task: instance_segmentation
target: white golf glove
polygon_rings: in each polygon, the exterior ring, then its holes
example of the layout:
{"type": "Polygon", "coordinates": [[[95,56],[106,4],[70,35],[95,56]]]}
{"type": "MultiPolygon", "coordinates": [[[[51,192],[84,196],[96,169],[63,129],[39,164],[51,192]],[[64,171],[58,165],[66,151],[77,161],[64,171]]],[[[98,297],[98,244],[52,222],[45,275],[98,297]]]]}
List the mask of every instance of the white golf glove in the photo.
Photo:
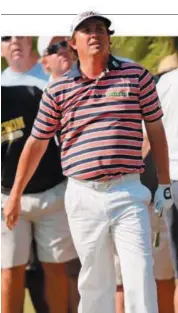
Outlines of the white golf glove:
{"type": "Polygon", "coordinates": [[[157,221],[156,230],[153,241],[153,246],[155,247],[159,247],[160,243],[161,222],[161,218],[163,214],[163,212],[170,209],[173,204],[173,202],[171,194],[171,190],[170,185],[158,185],[158,187],[155,193],[154,199],[153,204],[154,202],[154,211],[157,216],[157,221]]]}
{"type": "Polygon", "coordinates": [[[158,185],[158,187],[155,193],[154,200],[154,209],[155,213],[159,216],[162,216],[163,211],[169,210],[173,204],[173,202],[171,194],[171,189],[170,185],[158,185]]]}

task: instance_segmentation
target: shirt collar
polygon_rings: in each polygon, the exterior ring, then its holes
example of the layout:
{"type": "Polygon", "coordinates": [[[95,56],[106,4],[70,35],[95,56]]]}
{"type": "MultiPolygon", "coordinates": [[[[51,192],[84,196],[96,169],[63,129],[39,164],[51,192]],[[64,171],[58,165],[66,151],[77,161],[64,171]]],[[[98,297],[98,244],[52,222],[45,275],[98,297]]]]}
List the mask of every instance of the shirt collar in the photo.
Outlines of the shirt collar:
{"type": "MultiPolygon", "coordinates": [[[[79,61],[77,61],[73,66],[69,72],[67,74],[68,77],[71,78],[81,78],[82,76],[79,65],[79,61]]],[[[116,70],[120,68],[120,66],[121,62],[117,59],[115,58],[111,55],[109,55],[108,65],[108,69],[109,71],[112,70],[116,70]]]]}

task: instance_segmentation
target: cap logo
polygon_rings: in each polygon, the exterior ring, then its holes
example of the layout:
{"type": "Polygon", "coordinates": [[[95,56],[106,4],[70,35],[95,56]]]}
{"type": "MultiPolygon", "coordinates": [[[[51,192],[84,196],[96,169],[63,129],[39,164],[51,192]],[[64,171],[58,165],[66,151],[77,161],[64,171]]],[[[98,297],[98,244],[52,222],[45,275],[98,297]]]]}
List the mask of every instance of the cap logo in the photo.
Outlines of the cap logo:
{"type": "Polygon", "coordinates": [[[77,25],[83,20],[84,20],[89,17],[96,16],[100,15],[101,14],[91,11],[86,11],[88,12],[84,12],[80,14],[77,18],[77,19],[71,27],[70,31],[73,32],[74,28],[75,30],[76,25],[77,25]]]}
{"type": "MultiPolygon", "coordinates": [[[[111,21],[103,16],[99,13],[94,11],[87,11],[82,13],[78,15],[77,15],[72,24],[70,28],[71,35],[72,35],[74,31],[81,23],[87,19],[92,17],[103,19],[103,20],[109,29],[110,24],[111,26],[111,21]]],[[[114,32],[115,31],[110,31],[109,34],[113,34],[114,32]]]]}
{"type": "Polygon", "coordinates": [[[85,12],[80,15],[80,18],[88,17],[97,15],[97,13],[90,11],[89,12],[85,12]]]}

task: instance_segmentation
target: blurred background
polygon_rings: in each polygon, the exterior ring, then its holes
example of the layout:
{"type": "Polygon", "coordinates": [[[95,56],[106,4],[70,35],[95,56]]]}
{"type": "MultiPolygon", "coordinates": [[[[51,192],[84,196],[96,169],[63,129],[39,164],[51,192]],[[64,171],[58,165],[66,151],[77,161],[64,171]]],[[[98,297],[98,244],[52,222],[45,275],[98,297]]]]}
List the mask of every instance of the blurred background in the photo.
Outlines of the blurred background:
{"type": "MultiPolygon", "coordinates": [[[[113,36],[111,39],[111,50],[114,55],[129,58],[142,65],[154,74],[158,74],[156,73],[159,72],[159,65],[161,60],[165,57],[169,55],[173,55],[175,51],[173,37],[123,37],[113,36]]],[[[6,67],[7,65],[3,57],[2,58],[1,67],[2,72],[6,67]]],[[[33,37],[33,47],[36,51],[37,41],[37,37],[33,37]]]]}

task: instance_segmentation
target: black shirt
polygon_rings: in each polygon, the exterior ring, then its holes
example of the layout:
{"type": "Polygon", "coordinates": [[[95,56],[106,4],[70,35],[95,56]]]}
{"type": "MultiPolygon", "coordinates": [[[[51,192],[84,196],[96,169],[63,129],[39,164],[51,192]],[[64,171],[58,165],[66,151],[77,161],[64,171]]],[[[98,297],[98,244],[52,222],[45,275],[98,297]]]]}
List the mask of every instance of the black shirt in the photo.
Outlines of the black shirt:
{"type": "MultiPolygon", "coordinates": [[[[38,111],[40,99],[42,95],[42,91],[36,87],[20,86],[2,86],[1,89],[1,159],[1,179],[2,191],[9,192],[13,185],[18,162],[21,153],[25,143],[30,134],[33,123],[38,111]]],[[[44,191],[53,187],[64,180],[64,177],[62,173],[59,149],[56,144],[54,138],[49,141],[49,145],[34,175],[25,189],[24,193],[35,193],[44,191]]]]}

